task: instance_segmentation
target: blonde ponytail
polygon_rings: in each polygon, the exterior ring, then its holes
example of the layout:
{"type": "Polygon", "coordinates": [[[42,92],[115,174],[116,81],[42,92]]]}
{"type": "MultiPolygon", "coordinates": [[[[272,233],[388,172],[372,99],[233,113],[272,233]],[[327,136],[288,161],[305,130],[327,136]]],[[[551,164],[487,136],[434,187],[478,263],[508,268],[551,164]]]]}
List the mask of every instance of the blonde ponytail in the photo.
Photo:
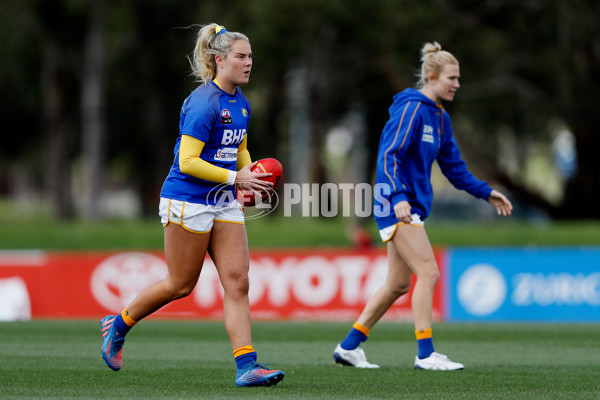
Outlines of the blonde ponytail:
{"type": "Polygon", "coordinates": [[[236,32],[229,32],[222,26],[215,23],[211,23],[201,27],[198,33],[194,50],[190,58],[190,62],[192,73],[196,78],[196,80],[205,84],[213,80],[216,76],[217,68],[215,56],[219,55],[224,58],[230,50],[233,42],[236,40],[244,40],[250,42],[246,35],[236,32]]]}

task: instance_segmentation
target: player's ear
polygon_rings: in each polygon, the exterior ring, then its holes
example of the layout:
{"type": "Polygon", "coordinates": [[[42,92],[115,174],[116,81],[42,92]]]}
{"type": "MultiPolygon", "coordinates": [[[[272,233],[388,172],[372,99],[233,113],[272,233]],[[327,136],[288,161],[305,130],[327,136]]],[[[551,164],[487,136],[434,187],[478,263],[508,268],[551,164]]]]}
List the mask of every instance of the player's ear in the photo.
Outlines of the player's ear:
{"type": "Polygon", "coordinates": [[[432,83],[438,79],[438,77],[434,72],[430,72],[428,75],[428,82],[432,83]]]}
{"type": "Polygon", "coordinates": [[[224,60],[222,56],[217,54],[216,56],[215,54],[215,61],[217,66],[221,68],[224,68],[224,60]]]}

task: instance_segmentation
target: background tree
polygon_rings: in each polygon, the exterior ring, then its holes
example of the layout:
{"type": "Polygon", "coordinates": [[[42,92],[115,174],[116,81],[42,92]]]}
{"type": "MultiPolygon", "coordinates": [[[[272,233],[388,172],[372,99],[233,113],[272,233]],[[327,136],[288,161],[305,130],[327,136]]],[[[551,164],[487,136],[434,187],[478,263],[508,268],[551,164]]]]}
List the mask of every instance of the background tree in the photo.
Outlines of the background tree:
{"type": "Polygon", "coordinates": [[[371,174],[381,130],[387,118],[393,94],[415,83],[421,44],[436,40],[456,55],[461,64],[462,86],[456,101],[445,105],[452,114],[455,134],[470,166],[483,178],[505,185],[519,201],[542,209],[554,218],[600,218],[600,211],[594,206],[600,186],[600,163],[595,155],[600,137],[594,133],[600,118],[593,84],[600,68],[600,38],[597,23],[600,19],[600,3],[589,0],[523,1],[427,0],[417,2],[392,0],[319,1],[315,0],[255,0],[251,2],[232,0],[225,6],[220,1],[104,0],[104,11],[95,10],[99,3],[76,0],[0,0],[0,144],[0,194],[31,193],[52,203],[55,216],[66,218],[83,213],[79,196],[86,179],[102,186],[102,195],[122,189],[134,188],[145,215],[155,215],[159,190],[173,157],[172,148],[177,135],[180,103],[198,85],[190,75],[187,57],[193,47],[197,24],[216,21],[250,36],[255,57],[251,82],[244,90],[252,104],[249,144],[253,158],[272,156],[282,159],[287,172],[299,166],[289,162],[293,153],[290,120],[300,112],[290,106],[290,80],[295,71],[304,71],[301,86],[306,95],[306,158],[311,161],[307,180],[317,183],[329,179],[323,152],[326,135],[343,120],[349,110],[363,109],[367,134],[365,150],[371,174]],[[566,126],[576,138],[577,170],[567,183],[560,200],[551,199],[522,173],[538,142],[551,143],[557,123],[566,126]],[[82,161],[86,159],[82,107],[85,101],[86,62],[92,54],[101,57],[95,61],[104,66],[101,85],[105,98],[95,109],[106,138],[93,148],[99,150],[103,177],[82,176],[82,161]],[[104,51],[94,51],[85,39],[99,14],[104,13],[104,51]],[[514,165],[509,168],[504,160],[510,155],[514,165]]]}

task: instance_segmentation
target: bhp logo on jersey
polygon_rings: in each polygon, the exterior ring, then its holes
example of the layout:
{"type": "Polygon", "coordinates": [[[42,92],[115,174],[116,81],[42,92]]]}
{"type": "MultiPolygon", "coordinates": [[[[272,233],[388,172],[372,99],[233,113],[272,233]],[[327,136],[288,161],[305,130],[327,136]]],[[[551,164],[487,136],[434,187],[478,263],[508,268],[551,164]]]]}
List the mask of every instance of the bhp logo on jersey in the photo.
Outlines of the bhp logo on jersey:
{"type": "Polygon", "coordinates": [[[246,129],[232,129],[234,130],[225,129],[223,132],[222,140],[221,144],[223,145],[238,144],[242,142],[246,134],[246,129]]]}

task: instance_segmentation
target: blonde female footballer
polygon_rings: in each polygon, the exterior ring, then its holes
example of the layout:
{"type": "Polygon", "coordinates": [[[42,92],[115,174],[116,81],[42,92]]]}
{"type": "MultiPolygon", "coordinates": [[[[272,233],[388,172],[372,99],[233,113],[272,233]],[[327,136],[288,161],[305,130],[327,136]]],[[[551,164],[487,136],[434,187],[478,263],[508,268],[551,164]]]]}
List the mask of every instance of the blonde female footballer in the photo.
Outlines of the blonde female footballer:
{"type": "Polygon", "coordinates": [[[242,189],[259,190],[265,183],[259,180],[272,174],[251,173],[252,164],[247,145],[247,132],[250,115],[250,103],[239,87],[248,83],[252,65],[252,54],[249,39],[241,33],[228,31],[222,26],[213,23],[200,28],[191,61],[193,73],[202,82],[184,101],[180,113],[179,133],[174,150],[174,160],[161,191],[159,214],[164,227],[165,255],[169,274],[143,291],[117,316],[110,315],[101,320],[103,338],[102,355],[109,368],[118,371],[122,364],[122,350],[127,332],[139,321],[170,302],[190,294],[198,281],[207,251],[215,263],[224,292],[224,322],[232,347],[237,369],[235,381],[237,386],[274,386],[285,377],[282,371],[268,369],[257,363],[257,354],[252,345],[248,285],[249,253],[243,211],[235,196],[236,185],[242,189]]]}
{"type": "Polygon", "coordinates": [[[382,132],[378,151],[376,183],[384,188],[382,199],[374,198],[374,213],[382,241],[387,242],[388,270],[386,281],[367,303],[361,314],[344,340],[336,346],[333,356],[335,362],[360,368],[378,368],[378,365],[369,363],[360,345],[368,338],[371,329],[386,312],[395,300],[409,291],[413,273],[417,277],[412,296],[412,308],[418,351],[413,368],[429,370],[456,370],[464,368],[463,364],[451,361],[448,357],[435,351],[432,338],[432,306],[434,289],[440,274],[431,245],[424,227],[424,221],[430,213],[433,195],[430,180],[432,163],[436,161],[444,174],[455,187],[487,201],[496,208],[498,215],[506,216],[511,214],[512,205],[504,195],[473,176],[462,159],[452,133],[450,117],[441,105],[441,101],[452,101],[459,87],[459,63],[452,54],[442,50],[440,45],[436,42],[425,44],[421,51],[422,59],[420,78],[416,89],[409,88],[395,95],[393,103],[389,109],[390,117],[382,132]]]}

